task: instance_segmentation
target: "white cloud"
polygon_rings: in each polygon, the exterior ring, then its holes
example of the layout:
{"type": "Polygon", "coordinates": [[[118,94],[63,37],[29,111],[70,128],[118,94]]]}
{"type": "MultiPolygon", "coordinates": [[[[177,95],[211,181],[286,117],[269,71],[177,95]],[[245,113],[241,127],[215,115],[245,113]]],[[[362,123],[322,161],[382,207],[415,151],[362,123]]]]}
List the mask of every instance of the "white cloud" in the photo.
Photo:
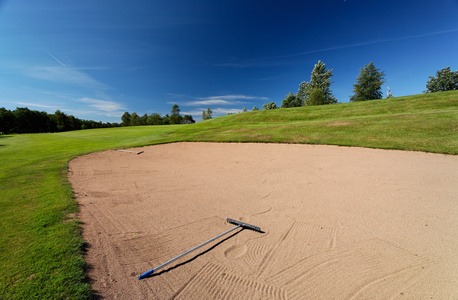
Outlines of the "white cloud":
{"type": "Polygon", "coordinates": [[[99,112],[95,112],[96,114],[108,117],[112,117],[121,118],[124,113],[124,111],[118,111],[116,112],[107,112],[103,113],[99,112]]]}
{"type": "Polygon", "coordinates": [[[37,103],[23,102],[14,102],[15,104],[28,107],[37,107],[45,109],[51,109],[55,110],[60,109],[56,106],[46,105],[37,103]]]}
{"type": "Polygon", "coordinates": [[[72,115],[77,116],[80,118],[94,120],[93,116],[97,115],[105,117],[114,118],[121,118],[124,112],[122,111],[108,112],[104,112],[95,110],[87,109],[81,109],[63,108],[65,109],[60,109],[61,111],[72,115]]]}
{"type": "Polygon", "coordinates": [[[260,99],[265,100],[269,99],[265,97],[261,97],[242,95],[224,95],[222,96],[212,96],[203,98],[199,98],[199,99],[206,100],[206,99],[210,100],[215,99],[234,100],[256,100],[260,99]]]}
{"type": "MultiPolygon", "coordinates": [[[[187,106],[192,108],[188,110],[184,109],[181,110],[181,114],[185,114],[194,116],[194,118],[199,119],[203,111],[210,107],[213,113],[213,117],[217,117],[229,114],[235,114],[243,111],[243,106],[251,105],[255,102],[260,100],[266,102],[270,98],[265,97],[237,94],[231,94],[215,96],[201,97],[194,97],[182,94],[169,94],[172,98],[193,99],[192,101],[183,102],[179,101],[178,104],[185,107],[187,106]]],[[[175,104],[178,102],[167,102],[170,104],[175,104]]]]}
{"type": "MultiPolygon", "coordinates": [[[[213,117],[219,117],[224,115],[231,114],[241,113],[244,109],[234,108],[214,108],[213,110],[212,108],[213,117]]],[[[192,115],[196,120],[200,120],[201,118],[202,112],[208,108],[201,108],[200,110],[184,111],[181,112],[182,115],[192,115]]]]}
{"type": "Polygon", "coordinates": [[[29,67],[25,69],[25,75],[35,78],[43,80],[58,82],[63,82],[72,84],[87,88],[98,89],[107,89],[108,87],[104,84],[91,77],[91,76],[75,68],[71,68],[60,66],[37,66],[35,67],[29,67]]]}
{"type": "Polygon", "coordinates": [[[213,105],[233,105],[237,104],[246,103],[243,101],[250,100],[268,100],[268,97],[261,97],[242,95],[223,95],[219,96],[213,96],[197,98],[198,100],[186,102],[181,105],[188,106],[200,106],[204,105],[208,106],[213,105]]]}
{"type": "Polygon", "coordinates": [[[122,104],[112,101],[103,100],[85,97],[75,100],[79,102],[87,103],[88,105],[89,106],[98,110],[97,114],[101,114],[105,116],[112,117],[116,117],[122,115],[122,113],[127,110],[126,109],[122,104]]]}
{"type": "Polygon", "coordinates": [[[215,100],[200,100],[183,103],[184,106],[193,106],[210,105],[229,105],[234,104],[228,101],[224,100],[213,99],[215,100]]]}
{"type": "Polygon", "coordinates": [[[185,111],[180,111],[181,115],[186,115],[199,116],[201,115],[203,110],[207,110],[205,109],[207,108],[199,110],[185,111]]]}

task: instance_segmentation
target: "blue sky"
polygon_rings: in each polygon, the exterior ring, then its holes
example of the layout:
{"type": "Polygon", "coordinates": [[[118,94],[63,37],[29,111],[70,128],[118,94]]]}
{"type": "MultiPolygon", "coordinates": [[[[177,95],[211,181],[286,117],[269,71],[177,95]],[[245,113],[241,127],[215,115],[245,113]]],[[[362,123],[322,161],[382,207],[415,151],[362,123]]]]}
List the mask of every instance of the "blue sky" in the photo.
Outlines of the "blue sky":
{"type": "Polygon", "coordinates": [[[198,121],[203,110],[210,106],[216,116],[239,112],[272,101],[279,105],[289,92],[296,93],[301,81],[309,81],[314,64],[321,59],[334,73],[331,89],[340,102],[348,102],[361,67],[373,61],[376,67],[385,72],[384,95],[388,85],[395,97],[422,93],[429,75],[447,66],[458,70],[458,0],[377,1],[373,0],[269,1],[235,0],[231,1],[181,0],[156,1],[79,0],[44,0],[38,1],[0,0],[0,106],[11,110],[22,107],[53,113],[57,109],[80,118],[108,122],[121,122],[120,117],[126,111],[140,114],[169,113],[173,104],[179,104],[182,114],[191,114],[198,121]]]}

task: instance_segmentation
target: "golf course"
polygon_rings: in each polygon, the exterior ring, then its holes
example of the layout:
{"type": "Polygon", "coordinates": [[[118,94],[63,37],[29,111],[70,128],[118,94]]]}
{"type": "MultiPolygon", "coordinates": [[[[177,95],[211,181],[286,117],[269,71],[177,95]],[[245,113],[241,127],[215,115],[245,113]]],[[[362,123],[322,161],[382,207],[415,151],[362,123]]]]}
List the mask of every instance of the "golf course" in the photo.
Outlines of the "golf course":
{"type": "Polygon", "coordinates": [[[449,91],[361,102],[255,111],[224,116],[188,125],[137,126],[37,134],[0,135],[0,267],[0,299],[86,299],[99,296],[110,298],[174,298],[328,299],[336,296],[361,299],[394,297],[448,299],[458,296],[457,262],[458,221],[458,91],[449,91]],[[231,228],[225,218],[232,218],[261,227],[264,233],[243,230],[223,241],[218,241],[167,268],[156,276],[138,280],[139,275],[208,239],[231,228]],[[115,150],[144,151],[138,154],[115,150]]]}

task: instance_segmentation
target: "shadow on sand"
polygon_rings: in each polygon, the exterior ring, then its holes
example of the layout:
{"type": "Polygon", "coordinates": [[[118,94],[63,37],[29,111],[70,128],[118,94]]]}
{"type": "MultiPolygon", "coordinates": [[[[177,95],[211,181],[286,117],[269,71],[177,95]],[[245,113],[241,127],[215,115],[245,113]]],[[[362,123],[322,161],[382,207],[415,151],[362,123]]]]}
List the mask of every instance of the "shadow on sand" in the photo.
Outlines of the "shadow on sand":
{"type": "Polygon", "coordinates": [[[211,251],[226,241],[230,239],[238,234],[242,231],[245,229],[243,229],[234,233],[220,241],[206,250],[185,261],[174,266],[170,268],[164,270],[157,273],[154,273],[144,278],[145,279],[154,277],[159,276],[165,273],[167,273],[193,261],[199,257],[211,251]]]}

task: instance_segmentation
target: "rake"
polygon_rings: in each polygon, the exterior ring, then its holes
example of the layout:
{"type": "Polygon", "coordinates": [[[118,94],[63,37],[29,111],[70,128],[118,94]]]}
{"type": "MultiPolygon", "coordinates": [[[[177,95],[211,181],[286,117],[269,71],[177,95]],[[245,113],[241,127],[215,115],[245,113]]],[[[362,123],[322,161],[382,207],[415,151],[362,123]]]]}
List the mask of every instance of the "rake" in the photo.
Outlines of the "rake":
{"type": "Polygon", "coordinates": [[[138,155],[144,152],[145,151],[136,152],[138,151],[133,151],[118,149],[114,149],[115,151],[126,152],[130,153],[134,153],[138,155]]]}
{"type": "Polygon", "coordinates": [[[187,251],[168,261],[149,271],[142,274],[138,277],[139,280],[147,277],[152,274],[159,269],[186,255],[195,250],[213,241],[218,238],[227,234],[239,228],[253,230],[258,232],[263,233],[259,227],[239,221],[228,218],[227,222],[232,224],[237,225],[237,226],[223,233],[222,233],[215,237],[187,251]]]}

